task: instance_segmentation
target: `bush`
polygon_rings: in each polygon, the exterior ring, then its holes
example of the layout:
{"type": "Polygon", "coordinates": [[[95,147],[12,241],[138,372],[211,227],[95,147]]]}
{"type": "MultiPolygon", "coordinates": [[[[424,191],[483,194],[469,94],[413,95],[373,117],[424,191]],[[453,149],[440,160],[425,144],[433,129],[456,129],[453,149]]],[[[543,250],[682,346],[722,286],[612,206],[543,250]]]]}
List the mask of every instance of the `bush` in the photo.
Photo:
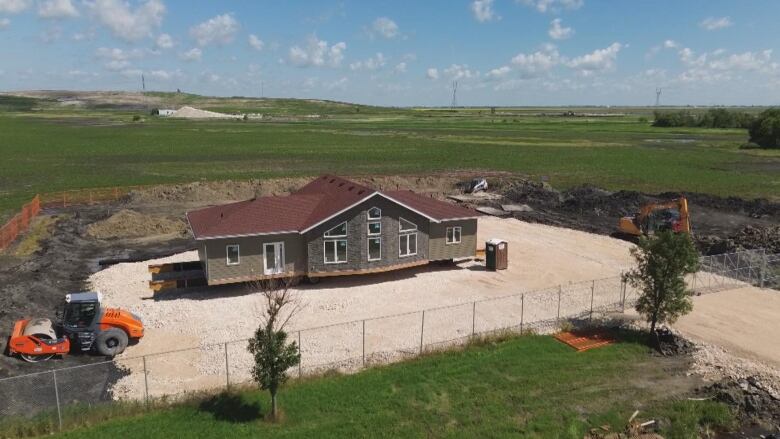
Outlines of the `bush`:
{"type": "Polygon", "coordinates": [[[755,119],[752,115],[744,112],[731,111],[721,108],[714,108],[708,110],[702,114],[696,115],[687,110],[683,110],[674,112],[654,112],[655,120],[652,126],[661,127],[690,127],[713,128],[747,128],[751,127],[755,119]]]}
{"type": "Polygon", "coordinates": [[[751,124],[749,130],[750,137],[749,142],[754,143],[763,148],[780,148],[780,108],[774,108],[763,111],[751,124]]]}
{"type": "Polygon", "coordinates": [[[132,121],[135,122],[137,122],[142,121],[142,117],[139,115],[135,115],[132,117],[132,121]]]}

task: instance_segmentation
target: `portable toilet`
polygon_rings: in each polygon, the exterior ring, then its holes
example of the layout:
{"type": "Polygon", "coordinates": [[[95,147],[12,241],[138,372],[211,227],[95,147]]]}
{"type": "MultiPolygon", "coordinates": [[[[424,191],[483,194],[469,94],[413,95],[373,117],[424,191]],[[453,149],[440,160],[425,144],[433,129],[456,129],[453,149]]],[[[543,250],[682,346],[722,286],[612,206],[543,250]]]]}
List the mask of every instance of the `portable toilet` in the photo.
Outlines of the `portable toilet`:
{"type": "Polygon", "coordinates": [[[486,242],[486,269],[493,271],[507,269],[508,265],[508,243],[504,240],[494,238],[486,242]]]}

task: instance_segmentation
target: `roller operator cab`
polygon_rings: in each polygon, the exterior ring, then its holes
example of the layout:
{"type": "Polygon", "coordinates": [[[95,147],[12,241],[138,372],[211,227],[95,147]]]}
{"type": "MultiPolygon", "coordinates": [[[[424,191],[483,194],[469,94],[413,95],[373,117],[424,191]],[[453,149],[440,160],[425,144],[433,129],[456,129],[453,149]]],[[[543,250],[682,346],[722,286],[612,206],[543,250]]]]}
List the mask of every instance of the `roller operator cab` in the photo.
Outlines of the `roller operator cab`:
{"type": "Polygon", "coordinates": [[[39,318],[20,320],[16,322],[9,344],[10,354],[18,354],[23,359],[30,362],[46,361],[56,355],[63,355],[73,350],[85,352],[93,350],[103,355],[114,356],[122,353],[130,342],[139,340],[144,334],[143,323],[139,317],[130,312],[115,308],[105,308],[101,306],[101,294],[96,292],[67,294],[61,309],[57,313],[57,323],[53,325],[50,319],[39,318]]]}
{"type": "Polygon", "coordinates": [[[96,292],[67,294],[60,318],[59,325],[73,346],[82,351],[89,351],[93,349],[102,355],[113,356],[123,352],[131,340],[137,340],[144,336],[144,327],[139,317],[128,311],[115,308],[102,308],[101,303],[101,294],[96,292]]]}

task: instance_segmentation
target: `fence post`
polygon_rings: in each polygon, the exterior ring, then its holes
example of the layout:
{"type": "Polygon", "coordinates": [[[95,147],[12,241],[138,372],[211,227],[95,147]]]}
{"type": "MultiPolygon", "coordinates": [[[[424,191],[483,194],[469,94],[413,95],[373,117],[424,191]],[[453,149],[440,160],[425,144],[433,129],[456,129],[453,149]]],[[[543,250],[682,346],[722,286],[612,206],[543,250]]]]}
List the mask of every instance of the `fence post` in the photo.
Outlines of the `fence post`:
{"type": "Polygon", "coordinates": [[[590,312],[589,320],[593,321],[592,320],[593,312],[593,307],[595,288],[595,280],[593,280],[592,283],[591,293],[590,312]]]}
{"type": "Polygon", "coordinates": [[[56,376],[56,370],[52,371],[53,376],[53,380],[55,393],[55,397],[57,406],[58,422],[59,429],[61,432],[62,428],[62,420],[60,400],[59,396],[57,379],[56,376]]]}
{"type": "Polygon", "coordinates": [[[302,376],[302,354],[301,335],[301,331],[298,331],[298,345],[300,357],[298,366],[298,377],[301,378],[302,376]]]}
{"type": "Polygon", "coordinates": [[[521,336],[523,334],[524,324],[524,294],[522,294],[521,297],[521,315],[520,328],[520,332],[521,336]]]}
{"type": "Polygon", "coordinates": [[[475,317],[476,305],[476,301],[474,301],[473,304],[472,324],[472,336],[476,335],[475,334],[475,317]]]}
{"type": "Polygon", "coordinates": [[[562,289],[562,285],[559,284],[558,293],[557,313],[557,320],[560,321],[560,315],[561,301],[562,289]]]}
{"type": "Polygon", "coordinates": [[[424,334],[425,310],[422,311],[421,326],[421,330],[420,349],[420,355],[422,352],[423,348],[424,334]]]}
{"type": "Polygon", "coordinates": [[[230,386],[230,376],[229,367],[228,346],[228,342],[225,342],[224,347],[225,356],[226,376],[226,390],[229,390],[230,386]]]}
{"type": "Polygon", "coordinates": [[[363,366],[365,369],[365,363],[366,365],[365,358],[365,318],[362,323],[362,360],[363,366]]]}
{"type": "Polygon", "coordinates": [[[626,280],[621,277],[621,312],[625,314],[625,306],[627,289],[627,285],[626,280]]]}
{"type": "Polygon", "coordinates": [[[144,382],[145,388],[145,402],[148,406],[149,399],[148,380],[148,378],[146,357],[145,355],[142,357],[143,363],[144,382]]]}
{"type": "Polygon", "coordinates": [[[767,256],[765,247],[762,251],[761,263],[760,276],[760,288],[764,288],[765,280],[765,274],[767,269],[768,263],[767,256]]]}

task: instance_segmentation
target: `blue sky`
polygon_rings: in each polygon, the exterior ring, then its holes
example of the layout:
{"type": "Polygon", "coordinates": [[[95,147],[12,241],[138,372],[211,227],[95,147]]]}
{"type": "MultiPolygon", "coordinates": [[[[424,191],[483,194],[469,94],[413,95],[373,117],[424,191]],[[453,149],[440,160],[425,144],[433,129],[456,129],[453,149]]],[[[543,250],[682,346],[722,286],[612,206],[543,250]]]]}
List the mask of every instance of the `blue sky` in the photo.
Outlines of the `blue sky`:
{"type": "Polygon", "coordinates": [[[149,89],[224,95],[265,96],[333,99],[381,105],[449,105],[452,81],[458,80],[458,102],[462,105],[645,105],[654,103],[656,87],[662,88],[661,103],[679,105],[780,104],[780,25],[780,0],[725,1],[711,0],[544,0],[290,1],[70,0],[0,0],[0,89],[139,90],[142,73],[149,89]]]}

